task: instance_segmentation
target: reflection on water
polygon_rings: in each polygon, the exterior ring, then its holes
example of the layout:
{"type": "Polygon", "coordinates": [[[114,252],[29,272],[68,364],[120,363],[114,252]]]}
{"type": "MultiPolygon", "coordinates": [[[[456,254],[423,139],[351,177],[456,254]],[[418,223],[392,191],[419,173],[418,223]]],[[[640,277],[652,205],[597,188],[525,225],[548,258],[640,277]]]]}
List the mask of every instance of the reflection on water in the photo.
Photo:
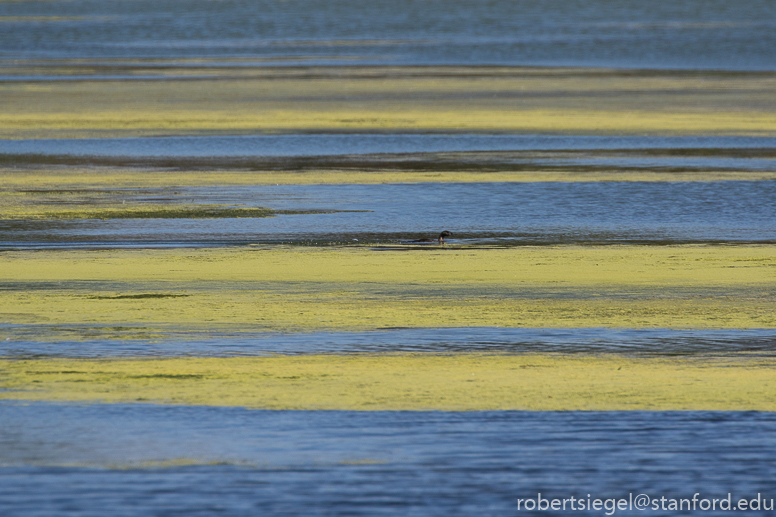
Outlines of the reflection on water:
{"type": "MultiPolygon", "coordinates": [[[[628,498],[629,493],[690,499],[698,491],[705,497],[772,497],[776,490],[776,417],[769,413],[711,412],[448,412],[253,411],[237,408],[136,405],[88,405],[0,402],[0,512],[9,517],[40,515],[195,515],[472,515],[511,515],[519,497],[574,497],[628,498]]],[[[604,515],[601,511],[574,514],[604,515]]]]}
{"type": "Polygon", "coordinates": [[[115,357],[151,357],[186,356],[224,357],[281,354],[337,354],[415,352],[448,353],[622,353],[630,355],[705,355],[751,352],[770,354],[776,352],[776,331],[772,329],[711,330],[584,328],[558,329],[534,328],[495,328],[491,327],[386,329],[363,332],[309,332],[287,333],[261,332],[230,332],[226,329],[213,329],[199,333],[193,329],[158,329],[151,340],[138,339],[147,329],[134,325],[127,325],[119,328],[76,325],[18,325],[0,324],[0,332],[14,337],[0,343],[0,357],[19,358],[49,357],[86,358],[115,357]],[[111,334],[116,338],[96,338],[94,334],[111,334]],[[72,336],[83,336],[77,342],[72,336]]]}

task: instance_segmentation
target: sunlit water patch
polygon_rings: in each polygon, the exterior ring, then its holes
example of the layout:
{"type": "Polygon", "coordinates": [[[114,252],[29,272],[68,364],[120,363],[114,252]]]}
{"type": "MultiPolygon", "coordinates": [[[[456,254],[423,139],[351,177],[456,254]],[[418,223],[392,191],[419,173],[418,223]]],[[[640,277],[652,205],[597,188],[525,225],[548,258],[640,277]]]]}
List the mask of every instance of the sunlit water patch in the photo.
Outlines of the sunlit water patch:
{"type": "MultiPolygon", "coordinates": [[[[628,498],[629,493],[671,498],[714,497],[755,498],[759,492],[769,500],[775,489],[776,418],[770,413],[718,412],[443,412],[253,411],[235,408],[134,405],[88,405],[0,402],[0,510],[9,517],[60,514],[86,516],[167,514],[172,511],[194,514],[251,515],[257,513],[279,515],[500,515],[513,514],[518,497],[574,497],[628,498]]],[[[574,512],[583,515],[603,515],[599,512],[574,512]]]]}
{"type": "Polygon", "coordinates": [[[149,330],[137,325],[102,327],[79,325],[0,325],[0,335],[13,335],[0,343],[0,357],[19,358],[49,357],[86,358],[115,357],[226,357],[283,354],[328,354],[424,352],[437,353],[570,353],[595,354],[624,353],[630,355],[708,355],[747,352],[770,354],[775,352],[776,332],[772,329],[710,330],[582,328],[561,329],[480,327],[448,328],[383,329],[365,332],[231,332],[226,328],[205,332],[194,329],[155,328],[152,338],[142,336],[149,330]]]}

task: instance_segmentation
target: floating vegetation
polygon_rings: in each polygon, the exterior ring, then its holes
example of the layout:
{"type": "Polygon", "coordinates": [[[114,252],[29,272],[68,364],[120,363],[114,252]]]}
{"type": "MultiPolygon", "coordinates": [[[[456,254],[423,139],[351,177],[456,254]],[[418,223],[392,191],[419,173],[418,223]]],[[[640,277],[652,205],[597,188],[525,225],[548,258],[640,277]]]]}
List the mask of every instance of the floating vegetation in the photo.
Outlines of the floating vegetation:
{"type": "Polygon", "coordinates": [[[772,358],[742,354],[714,358],[694,357],[648,358],[609,356],[538,354],[512,355],[461,354],[406,354],[322,355],[231,358],[176,358],[97,360],[58,359],[0,360],[0,390],[0,399],[240,406],[259,409],[418,410],[472,411],[481,410],[730,410],[775,411],[776,389],[772,382],[776,361],[772,358]],[[72,368],[84,373],[75,378],[58,374],[72,368]]]}
{"type": "Polygon", "coordinates": [[[147,178],[153,182],[176,177],[181,171],[197,171],[227,177],[226,172],[262,172],[248,177],[259,184],[267,174],[292,173],[330,173],[346,171],[351,174],[368,173],[509,173],[513,174],[537,172],[554,173],[606,174],[619,173],[626,177],[633,173],[732,172],[773,172],[776,149],[769,147],[689,147],[679,148],[661,147],[664,143],[651,142],[647,137],[639,143],[631,137],[630,144],[651,145],[656,147],[607,149],[602,142],[601,148],[567,149],[542,149],[542,143],[537,143],[538,149],[483,151],[466,150],[466,144],[461,144],[461,150],[411,152],[385,151],[336,155],[260,156],[232,155],[233,150],[227,147],[222,148],[223,155],[203,156],[156,155],[140,156],[65,154],[49,151],[38,153],[0,153],[0,165],[18,176],[18,167],[42,168],[48,166],[84,167],[84,174],[91,175],[88,168],[97,167],[136,170],[156,169],[164,172],[161,178],[147,178]],[[687,160],[692,158],[707,158],[719,160],[717,164],[687,160]],[[759,165],[750,171],[751,164],[759,165]]]}
{"type": "Polygon", "coordinates": [[[772,246],[692,246],[520,247],[501,249],[466,249],[433,245],[425,250],[381,251],[359,247],[254,247],[189,250],[10,251],[0,254],[0,277],[4,289],[0,301],[0,323],[63,325],[83,336],[86,327],[104,335],[158,334],[165,328],[204,329],[228,328],[230,333],[251,330],[361,330],[390,327],[519,327],[552,328],[606,327],[611,328],[772,328],[776,322],[773,310],[776,256],[772,246]],[[137,328],[133,331],[100,330],[99,325],[137,328]]]}
{"type": "Polygon", "coordinates": [[[44,217],[48,219],[179,219],[232,218],[246,218],[269,217],[276,215],[272,210],[265,208],[216,208],[212,207],[192,208],[173,208],[162,207],[158,208],[130,208],[126,209],[112,208],[93,210],[52,212],[46,213],[44,217]]]}
{"type": "Polygon", "coordinates": [[[80,77],[78,81],[49,81],[43,91],[34,90],[27,81],[8,82],[3,89],[4,110],[0,114],[0,138],[114,137],[176,135],[326,132],[493,132],[579,134],[679,134],[774,135],[776,120],[773,110],[774,73],[741,73],[729,74],[716,72],[634,71],[577,68],[539,69],[516,67],[412,67],[320,67],[280,70],[264,67],[242,72],[243,77],[187,79],[183,78],[160,81],[108,81],[80,77]]]}
{"type": "Polygon", "coordinates": [[[147,374],[145,375],[137,375],[129,376],[130,378],[141,379],[176,379],[180,380],[201,379],[205,378],[207,376],[204,374],[147,374]]]}
{"type": "Polygon", "coordinates": [[[188,207],[172,207],[168,206],[150,207],[115,207],[97,208],[85,207],[78,210],[58,210],[43,206],[28,205],[17,207],[3,214],[0,219],[9,220],[105,220],[128,219],[216,219],[261,218],[274,217],[280,215],[299,215],[326,214],[355,211],[330,210],[276,210],[260,207],[224,207],[211,205],[188,207]]]}
{"type": "Polygon", "coordinates": [[[175,294],[153,293],[145,293],[141,294],[127,295],[103,296],[90,296],[89,299],[110,300],[133,299],[150,299],[173,298],[187,297],[191,295],[183,294],[175,294]]]}

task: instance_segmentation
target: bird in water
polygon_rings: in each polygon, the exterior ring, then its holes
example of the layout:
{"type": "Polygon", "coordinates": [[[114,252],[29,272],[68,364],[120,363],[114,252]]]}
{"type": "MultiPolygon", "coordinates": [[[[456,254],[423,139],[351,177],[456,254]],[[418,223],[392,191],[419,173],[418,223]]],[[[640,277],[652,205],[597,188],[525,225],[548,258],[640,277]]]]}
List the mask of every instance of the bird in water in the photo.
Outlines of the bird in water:
{"type": "MultiPolygon", "coordinates": [[[[437,240],[440,245],[443,245],[445,241],[443,240],[447,237],[452,235],[452,232],[446,230],[441,232],[437,240]]],[[[412,242],[419,243],[430,243],[434,242],[434,239],[429,238],[425,238],[423,239],[419,239],[412,242]]]]}

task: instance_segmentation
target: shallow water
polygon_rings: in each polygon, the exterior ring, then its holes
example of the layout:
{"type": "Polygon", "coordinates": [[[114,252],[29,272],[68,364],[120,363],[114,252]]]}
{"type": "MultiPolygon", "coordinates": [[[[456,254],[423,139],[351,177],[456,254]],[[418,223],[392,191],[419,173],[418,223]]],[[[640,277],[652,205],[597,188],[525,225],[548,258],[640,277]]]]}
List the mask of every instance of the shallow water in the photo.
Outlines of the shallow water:
{"type": "Polygon", "coordinates": [[[66,139],[0,140],[0,162],[16,167],[42,164],[61,165],[154,166],[169,169],[245,169],[258,171],[334,169],[375,171],[394,170],[436,172],[459,171],[488,172],[496,171],[673,172],[746,171],[776,171],[776,139],[767,137],[690,137],[514,135],[487,134],[294,134],[280,135],[66,139]]]}
{"type": "MultiPolygon", "coordinates": [[[[0,510],[6,516],[69,515],[274,515],[516,515],[516,499],[526,497],[587,498],[620,498],[643,493],[652,497],[689,498],[696,492],[705,498],[774,497],[776,417],[769,413],[717,412],[437,412],[255,411],[233,408],[138,405],[94,405],[0,402],[0,510]]],[[[604,515],[604,510],[573,514],[604,515]]],[[[672,515],[676,512],[650,512],[655,515],[672,515]]]]}
{"type": "Polygon", "coordinates": [[[295,186],[291,185],[189,188],[140,192],[122,191],[122,197],[133,202],[150,202],[207,203],[267,207],[278,210],[339,210],[356,212],[292,215],[255,219],[134,219],[55,221],[0,221],[0,248],[105,246],[116,247],[151,246],[210,246],[289,243],[313,245],[343,245],[406,244],[423,237],[434,237],[443,229],[453,232],[450,245],[495,246],[577,244],[765,243],[776,241],[776,226],[772,215],[776,212],[776,183],[772,181],[730,181],[720,182],[455,183],[447,184],[334,185],[295,186]]]}
{"type": "Polygon", "coordinates": [[[775,354],[776,333],[773,329],[709,330],[582,328],[563,329],[474,327],[450,328],[381,329],[365,332],[299,332],[295,333],[211,331],[199,334],[191,329],[163,329],[150,340],[137,339],[146,329],[136,325],[126,325],[119,328],[78,325],[20,325],[2,324],[0,328],[0,336],[11,334],[13,338],[0,342],[0,357],[19,358],[52,357],[80,358],[121,357],[226,357],[283,354],[331,354],[419,352],[444,353],[533,353],[657,355],[710,355],[746,352],[762,354],[775,354]],[[87,337],[95,332],[117,335],[114,339],[97,339],[87,337]],[[119,337],[122,333],[129,336],[123,340],[119,337]],[[71,336],[83,336],[77,341],[71,336]]]}
{"type": "MultiPolygon", "coordinates": [[[[209,136],[124,138],[0,140],[0,155],[56,155],[93,157],[154,158],[212,158],[281,157],[353,155],[384,153],[395,154],[488,151],[559,151],[566,150],[587,151],[616,150],[633,151],[698,149],[709,150],[747,150],[776,149],[776,138],[733,136],[688,136],[670,137],[648,136],[602,136],[467,134],[291,134],[285,135],[209,136]]],[[[674,153],[673,160],[681,160],[682,156],[674,153]]],[[[775,156],[770,156],[771,167],[775,156]]]]}
{"type": "MultiPolygon", "coordinates": [[[[675,2],[666,0],[609,2],[568,0],[549,2],[498,0],[487,2],[445,0],[443,10],[438,2],[403,0],[391,3],[359,2],[351,0],[308,0],[214,3],[203,0],[108,2],[89,0],[62,2],[0,2],[0,59],[86,59],[82,74],[94,74],[87,66],[108,58],[180,60],[210,58],[229,58],[275,65],[314,64],[426,64],[584,66],[742,70],[776,70],[776,13],[770,0],[740,0],[734,5],[724,0],[694,0],[675,2]]],[[[112,77],[132,77],[120,68],[109,67],[102,75],[112,77]]],[[[207,63],[209,67],[241,66],[237,63],[207,63]]],[[[38,63],[39,74],[47,63],[38,63]]],[[[165,75],[163,63],[157,75],[165,75]]]]}
{"type": "MultiPolygon", "coordinates": [[[[451,243],[462,245],[529,245],[600,243],[766,242],[776,241],[776,188],[773,180],[709,182],[441,183],[366,185],[300,185],[118,189],[99,197],[101,190],[61,192],[46,202],[66,207],[82,195],[86,203],[211,204],[266,207],[278,210],[353,210],[359,213],[302,215],[260,219],[180,219],[45,221],[0,221],[0,248],[67,246],[155,247],[244,245],[253,243],[350,244],[403,243],[446,229],[454,233],[451,243]]],[[[36,140],[0,140],[0,158],[10,164],[113,165],[225,168],[296,171],[314,169],[434,171],[462,170],[479,172],[519,170],[697,172],[699,179],[707,171],[772,171],[776,169],[776,139],[747,137],[617,137],[525,135],[391,135],[359,134],[36,140]]],[[[33,191],[46,196],[47,188],[33,191]]]]}

